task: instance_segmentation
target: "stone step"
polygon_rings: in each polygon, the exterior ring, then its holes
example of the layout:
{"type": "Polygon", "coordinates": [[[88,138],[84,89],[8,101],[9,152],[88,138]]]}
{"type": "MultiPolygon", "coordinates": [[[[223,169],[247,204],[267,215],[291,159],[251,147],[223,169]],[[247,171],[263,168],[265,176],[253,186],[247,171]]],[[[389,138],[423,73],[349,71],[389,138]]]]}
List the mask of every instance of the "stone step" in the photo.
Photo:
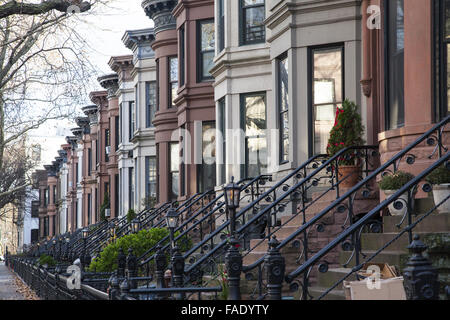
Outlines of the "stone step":
{"type": "MultiPolygon", "coordinates": [[[[329,293],[320,300],[346,300],[345,294],[343,289],[342,288],[342,284],[341,284],[336,288],[334,289],[329,293]]],[[[309,294],[315,299],[319,298],[329,287],[326,287],[314,286],[309,288],[309,294]]]]}
{"type": "MultiPolygon", "coordinates": [[[[299,214],[295,216],[285,216],[281,217],[281,226],[282,224],[284,228],[286,226],[301,227],[299,226],[303,225],[303,214],[299,214]]],[[[306,222],[310,221],[315,215],[316,214],[308,213],[305,216],[306,222]]]]}
{"type": "MultiPolygon", "coordinates": [[[[387,243],[397,236],[397,233],[384,233],[380,234],[374,233],[370,233],[365,234],[363,233],[361,237],[361,244],[363,250],[378,250],[387,243]]],[[[407,232],[398,239],[391,244],[386,250],[399,251],[407,251],[407,247],[409,244],[409,238],[407,232]]],[[[432,233],[416,232],[412,232],[415,234],[420,234],[421,239],[425,239],[430,236],[437,235],[443,235],[448,233],[446,232],[436,232],[432,233]]]]}
{"type": "MultiPolygon", "coordinates": [[[[336,190],[329,190],[324,195],[324,191],[320,191],[314,192],[312,194],[312,198],[313,200],[318,199],[319,202],[327,202],[331,203],[337,199],[337,194],[336,190]]],[[[358,200],[379,199],[379,194],[378,189],[376,189],[369,193],[367,197],[364,197],[362,193],[363,192],[362,190],[358,190],[355,199],[358,200]]],[[[339,193],[340,196],[344,195],[351,188],[340,188],[339,193]]]]}
{"type": "MultiPolygon", "coordinates": [[[[409,254],[405,251],[391,251],[385,250],[380,253],[371,260],[371,262],[378,263],[388,263],[389,265],[396,266],[401,270],[402,270],[409,258],[409,254]]],[[[342,266],[350,258],[351,252],[346,251],[342,251],[339,256],[339,262],[342,266]]],[[[354,256],[346,267],[355,267],[355,258],[354,256]]],[[[368,250],[364,250],[363,253],[367,255],[367,257],[371,256],[375,251],[368,250]]],[[[360,262],[364,261],[364,259],[361,255],[360,262]]]]}
{"type": "MultiPolygon", "coordinates": [[[[450,213],[432,213],[423,220],[414,228],[414,232],[443,232],[450,231],[450,213]]],[[[385,233],[398,232],[399,230],[396,225],[401,222],[402,216],[383,216],[383,230],[385,233]]],[[[412,217],[413,222],[417,220],[424,215],[418,215],[412,217]]],[[[404,228],[407,224],[405,220],[400,228],[404,228]]]]}
{"type": "MultiPolygon", "coordinates": [[[[325,273],[318,273],[318,280],[317,285],[323,287],[328,288],[332,286],[337,282],[343,278],[345,276],[351,271],[351,268],[331,268],[325,273]]],[[[356,280],[356,276],[355,274],[351,274],[346,280],[348,281],[352,281],[356,280]]],[[[342,287],[341,283],[338,287],[342,287]]]]}

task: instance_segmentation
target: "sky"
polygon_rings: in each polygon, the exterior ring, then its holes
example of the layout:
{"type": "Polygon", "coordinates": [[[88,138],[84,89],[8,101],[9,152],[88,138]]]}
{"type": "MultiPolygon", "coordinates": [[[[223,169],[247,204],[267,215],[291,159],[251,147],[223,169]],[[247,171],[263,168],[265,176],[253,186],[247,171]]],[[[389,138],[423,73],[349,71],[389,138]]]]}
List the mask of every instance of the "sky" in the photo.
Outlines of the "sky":
{"type": "MultiPolygon", "coordinates": [[[[88,49],[90,61],[98,71],[99,75],[111,73],[113,72],[107,64],[111,56],[131,54],[130,50],[126,48],[121,40],[125,31],[153,27],[153,22],[146,16],[144,11],[141,6],[141,0],[111,0],[110,6],[98,9],[95,15],[86,14],[85,19],[87,23],[79,26],[78,32],[85,38],[88,43],[88,49]]],[[[40,143],[42,146],[43,164],[50,163],[56,156],[61,144],[66,144],[65,137],[72,135],[70,129],[77,126],[73,122],[66,120],[50,121],[30,134],[30,139],[35,143],[40,143]]],[[[98,84],[91,90],[104,90],[98,84]]]]}

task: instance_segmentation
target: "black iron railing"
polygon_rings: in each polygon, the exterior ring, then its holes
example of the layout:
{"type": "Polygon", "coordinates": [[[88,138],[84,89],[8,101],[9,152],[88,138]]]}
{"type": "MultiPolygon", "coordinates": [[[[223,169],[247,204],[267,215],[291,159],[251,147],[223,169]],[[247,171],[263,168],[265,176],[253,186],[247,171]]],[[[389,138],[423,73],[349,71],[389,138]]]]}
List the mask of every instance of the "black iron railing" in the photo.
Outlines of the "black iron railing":
{"type": "MultiPolygon", "coordinates": [[[[276,249],[281,250],[289,245],[298,249],[299,254],[296,260],[301,267],[287,279],[301,275],[303,280],[290,284],[292,291],[302,290],[302,299],[312,298],[309,294],[311,267],[304,269],[308,261],[316,261],[308,256],[310,241],[310,233],[327,233],[327,225],[322,223],[324,218],[334,213],[342,215],[346,214],[345,222],[341,226],[343,230],[354,225],[356,220],[355,209],[355,199],[359,196],[363,201],[378,191],[375,183],[380,175],[398,172],[402,160],[406,160],[404,166],[415,164],[416,157],[411,151],[417,147],[422,148],[424,141],[429,147],[436,146],[428,159],[436,155],[441,159],[443,152],[448,150],[443,144],[442,133],[450,120],[450,116],[434,126],[387,162],[372,172],[364,179],[351,188],[312,218],[278,244],[276,249]]],[[[342,243],[343,250],[351,250],[352,254],[344,266],[349,264],[350,260],[354,258],[356,264],[360,266],[361,248],[360,241],[361,229],[358,234],[353,233],[351,238],[342,243]]],[[[253,279],[252,270],[258,270],[257,285],[259,289],[259,298],[265,296],[261,289],[266,286],[262,283],[262,265],[266,257],[265,255],[252,264],[243,267],[243,271],[247,273],[249,279],[253,279]]],[[[380,221],[376,219],[374,214],[364,214],[365,227],[377,232],[381,231],[380,221]]],[[[411,221],[412,205],[413,194],[408,194],[408,209],[403,216],[402,223],[407,217],[409,225],[411,221]]],[[[331,258],[319,264],[319,271],[326,272],[331,258]]],[[[397,192],[389,198],[391,202],[396,201],[400,193],[397,192]]],[[[292,193],[302,182],[292,188],[286,193],[292,193]]],[[[270,205],[266,210],[278,205],[278,200],[270,205]]],[[[412,235],[410,231],[410,240],[412,240],[412,235]]],[[[424,176],[430,171],[426,170],[424,176]]],[[[413,181],[421,181],[416,179],[413,181]]]]}
{"type": "MultiPolygon", "coordinates": [[[[228,221],[228,217],[223,216],[227,213],[224,209],[224,194],[222,192],[205,206],[201,206],[197,211],[192,214],[173,231],[180,233],[174,239],[174,244],[179,246],[181,241],[186,241],[190,235],[195,234],[199,235],[201,241],[204,239],[205,233],[209,228],[209,234],[214,231],[215,220],[223,218],[228,221]],[[207,226],[206,230],[203,226],[207,226]]],[[[242,185],[242,191],[241,201],[247,198],[254,199],[259,196],[264,189],[264,185],[272,178],[270,175],[261,175],[255,178],[247,178],[238,182],[238,185],[242,185]]],[[[169,249],[170,245],[168,242],[170,236],[166,236],[141,256],[138,260],[140,263],[140,268],[145,270],[145,274],[150,275],[151,263],[155,257],[155,252],[157,247],[160,246],[162,251],[165,252],[169,249]]],[[[202,250],[206,249],[207,244],[203,244],[202,250]]],[[[209,244],[213,247],[213,242],[209,244]]]]}
{"type": "MultiPolygon", "coordinates": [[[[332,190],[339,196],[340,184],[350,176],[339,177],[338,172],[340,158],[352,152],[358,155],[363,161],[360,179],[369,174],[377,161],[377,146],[359,146],[344,149],[328,160],[324,155],[315,156],[311,158],[280,181],[247,206],[240,210],[236,217],[238,227],[236,231],[236,235],[242,246],[250,252],[263,241],[279,230],[283,226],[277,226],[277,221],[280,214],[284,213],[288,203],[292,205],[292,216],[282,225],[286,224],[303,212],[303,218],[306,222],[306,210],[312,206],[315,202],[327,193],[332,190]],[[308,199],[308,195],[321,183],[326,189],[314,200],[308,199]],[[260,240],[255,246],[248,247],[249,241],[252,237],[260,240]],[[291,178],[293,183],[291,188],[288,183],[291,178]],[[259,229],[257,234],[254,233],[255,228],[259,229]],[[246,217],[246,213],[252,214],[246,217]],[[297,207],[302,208],[297,211],[297,207]]],[[[198,281],[206,274],[210,275],[213,281],[217,276],[217,265],[223,263],[223,259],[229,243],[228,237],[222,238],[220,242],[205,252],[201,251],[204,245],[229,227],[229,221],[226,221],[218,228],[184,255],[188,262],[193,255],[200,252],[201,256],[186,269],[186,276],[189,281],[198,281]]]]}
{"type": "MultiPolygon", "coordinates": [[[[287,283],[293,283],[294,279],[309,274],[314,266],[318,265],[319,272],[324,273],[328,272],[328,265],[326,261],[327,254],[340,245],[345,249],[352,250],[351,258],[344,265],[346,268],[351,259],[354,259],[355,266],[347,273],[321,294],[317,299],[322,299],[340,284],[354,273],[358,279],[357,272],[361,270],[365,264],[370,262],[381,253],[405,234],[408,234],[410,244],[413,240],[413,234],[414,228],[429,216],[436,211],[439,207],[450,199],[450,195],[446,196],[442,201],[436,204],[424,214],[420,216],[417,220],[413,221],[414,211],[414,203],[415,195],[420,183],[434,170],[438,167],[445,164],[446,168],[450,171],[450,153],[447,153],[427,169],[422,172],[387,199],[382,202],[356,222],[348,227],[333,240],[295,270],[286,276],[287,283]],[[395,236],[370,254],[364,254],[361,250],[361,235],[363,231],[372,224],[373,218],[380,215],[392,202],[397,209],[404,207],[407,209],[402,220],[398,226],[399,230],[395,236]],[[400,199],[400,195],[408,192],[408,200],[400,199]],[[407,222],[403,229],[401,226],[405,220],[405,216],[407,222]]],[[[432,186],[426,183],[422,186],[423,192],[428,192],[432,191],[432,186]]],[[[299,284],[307,289],[308,285],[303,282],[299,284]]],[[[428,288],[424,282],[424,289],[428,288]]],[[[435,296],[436,292],[434,292],[431,296],[435,296]]]]}

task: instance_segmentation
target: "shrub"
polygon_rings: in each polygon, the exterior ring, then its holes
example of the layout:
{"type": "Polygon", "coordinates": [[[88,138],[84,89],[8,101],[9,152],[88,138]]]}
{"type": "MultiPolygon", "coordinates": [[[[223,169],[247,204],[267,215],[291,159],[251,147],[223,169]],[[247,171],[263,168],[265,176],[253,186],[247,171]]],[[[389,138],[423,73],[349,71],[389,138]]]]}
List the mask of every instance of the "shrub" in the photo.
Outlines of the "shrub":
{"type": "Polygon", "coordinates": [[[410,173],[402,171],[397,171],[396,173],[392,174],[386,174],[379,183],[379,186],[381,190],[397,190],[404,186],[407,183],[415,177],[410,173]]]}
{"type": "Polygon", "coordinates": [[[127,213],[127,222],[130,223],[131,223],[131,221],[137,217],[136,212],[135,213],[134,209],[129,209],[127,213]]]}
{"type": "MultiPolygon", "coordinates": [[[[89,267],[89,271],[94,272],[111,272],[117,269],[117,259],[120,247],[126,256],[129,248],[132,248],[134,256],[139,257],[154,246],[165,237],[169,235],[168,229],[162,228],[153,228],[149,230],[142,230],[135,234],[130,234],[116,240],[116,242],[110,244],[103,249],[98,258],[94,258],[89,267]]],[[[193,245],[190,239],[186,237],[185,239],[180,239],[179,244],[180,250],[183,252],[189,249],[193,245]]],[[[179,235],[179,231],[175,235],[179,235]]],[[[168,239],[164,244],[168,243],[168,239]]]]}
{"type": "Polygon", "coordinates": [[[445,184],[450,183],[450,171],[445,165],[441,165],[443,166],[440,166],[434,170],[426,177],[426,181],[434,185],[445,184]]]}
{"type": "Polygon", "coordinates": [[[39,265],[47,265],[51,267],[52,267],[56,265],[56,262],[53,257],[49,256],[49,255],[44,254],[40,256],[38,261],[39,265]]]}
{"type": "MultiPolygon", "coordinates": [[[[364,145],[364,141],[362,137],[364,132],[364,127],[356,104],[346,99],[343,103],[341,108],[337,108],[336,113],[335,123],[330,132],[330,136],[327,147],[327,154],[331,157],[333,156],[341,150],[348,147],[364,145]]],[[[355,165],[356,156],[354,151],[350,151],[338,159],[340,165],[355,165]]]]}
{"type": "Polygon", "coordinates": [[[107,192],[105,192],[104,199],[102,204],[100,208],[100,217],[101,221],[107,221],[107,218],[105,214],[105,210],[110,208],[110,201],[109,196],[107,192]]]}

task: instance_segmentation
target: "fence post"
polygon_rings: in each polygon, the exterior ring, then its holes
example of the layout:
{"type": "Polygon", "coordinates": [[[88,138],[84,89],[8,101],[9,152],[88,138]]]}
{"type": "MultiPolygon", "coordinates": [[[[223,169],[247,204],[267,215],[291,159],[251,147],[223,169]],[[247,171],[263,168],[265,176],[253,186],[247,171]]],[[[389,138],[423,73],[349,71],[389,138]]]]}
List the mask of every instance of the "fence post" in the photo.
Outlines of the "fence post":
{"type": "Polygon", "coordinates": [[[137,275],[137,259],[133,252],[132,248],[128,248],[128,255],[126,259],[126,263],[127,273],[129,280],[129,285],[131,289],[136,289],[137,287],[137,283],[135,279],[131,279],[136,277],[137,275]]]}
{"type": "Polygon", "coordinates": [[[412,255],[407,263],[407,268],[405,268],[403,272],[405,293],[408,300],[439,300],[439,285],[437,269],[433,267],[431,261],[423,256],[423,252],[429,247],[423,243],[418,235],[415,235],[413,240],[407,248],[408,248],[412,255]]]}
{"type": "Polygon", "coordinates": [[[125,277],[126,257],[122,248],[119,249],[118,258],[118,263],[117,276],[120,280],[121,279],[125,277]]]}
{"type": "MultiPolygon", "coordinates": [[[[182,254],[181,254],[178,246],[173,247],[173,255],[171,259],[172,269],[172,278],[173,286],[178,288],[183,287],[184,274],[185,262],[182,254]]],[[[185,299],[184,298],[184,294],[180,293],[177,298],[181,300],[185,299]]]]}
{"type": "Polygon", "coordinates": [[[264,260],[265,264],[267,284],[267,291],[269,300],[281,300],[282,296],[282,284],[284,279],[285,271],[285,259],[281,255],[277,247],[279,244],[275,236],[268,243],[269,247],[267,255],[264,260]]]}
{"type": "Polygon", "coordinates": [[[240,277],[242,269],[242,257],[239,251],[238,246],[239,242],[232,237],[229,247],[228,251],[225,257],[225,263],[228,276],[229,286],[229,300],[241,300],[240,287],[240,277]]]}
{"type": "Polygon", "coordinates": [[[110,287],[109,294],[109,300],[118,300],[120,294],[120,290],[119,281],[117,275],[117,271],[114,271],[112,275],[109,280],[110,287]]]}
{"type": "MultiPolygon", "coordinates": [[[[161,245],[158,245],[156,249],[157,250],[155,255],[156,269],[156,287],[159,288],[165,288],[164,274],[167,266],[167,261],[166,257],[164,253],[161,249],[161,245]]],[[[163,299],[164,295],[160,294],[156,294],[158,299],[163,299]]]]}

